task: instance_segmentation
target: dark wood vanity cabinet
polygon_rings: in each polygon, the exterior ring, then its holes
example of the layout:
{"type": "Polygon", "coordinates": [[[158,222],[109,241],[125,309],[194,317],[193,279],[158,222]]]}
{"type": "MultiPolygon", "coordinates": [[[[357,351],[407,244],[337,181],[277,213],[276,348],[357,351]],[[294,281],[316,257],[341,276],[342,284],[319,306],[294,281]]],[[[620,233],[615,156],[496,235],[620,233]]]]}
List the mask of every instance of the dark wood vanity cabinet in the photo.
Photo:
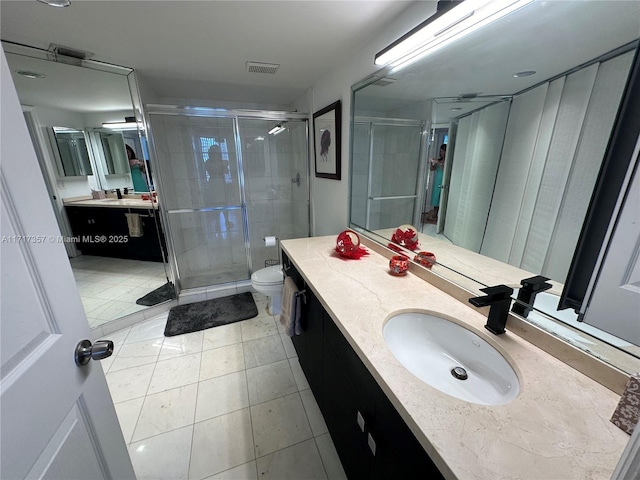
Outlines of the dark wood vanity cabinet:
{"type": "Polygon", "coordinates": [[[78,206],[67,206],[66,211],[77,247],[84,255],[90,255],[151,261],[162,261],[163,257],[155,221],[160,219],[156,211],[144,209],[132,209],[78,206]],[[142,237],[130,237],[129,232],[126,213],[135,213],[141,215],[141,221],[143,233],[142,237]],[[100,241],[98,237],[104,237],[100,241]]]}
{"type": "Polygon", "coordinates": [[[300,363],[318,403],[347,476],[351,480],[404,478],[439,479],[443,478],[438,470],[369,371],[298,272],[283,251],[283,265],[298,287],[306,290],[307,302],[303,309],[302,322],[303,334],[292,338],[300,363]]]}

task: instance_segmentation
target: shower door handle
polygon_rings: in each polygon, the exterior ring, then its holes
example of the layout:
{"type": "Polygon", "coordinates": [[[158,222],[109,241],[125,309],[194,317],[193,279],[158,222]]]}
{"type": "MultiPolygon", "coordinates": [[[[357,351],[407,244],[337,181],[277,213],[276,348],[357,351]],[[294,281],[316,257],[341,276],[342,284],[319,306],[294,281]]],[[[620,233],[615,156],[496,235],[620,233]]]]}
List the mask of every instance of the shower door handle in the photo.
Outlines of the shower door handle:
{"type": "Polygon", "coordinates": [[[300,187],[301,182],[301,178],[299,173],[296,173],[296,176],[291,181],[299,187],[300,187]]]}

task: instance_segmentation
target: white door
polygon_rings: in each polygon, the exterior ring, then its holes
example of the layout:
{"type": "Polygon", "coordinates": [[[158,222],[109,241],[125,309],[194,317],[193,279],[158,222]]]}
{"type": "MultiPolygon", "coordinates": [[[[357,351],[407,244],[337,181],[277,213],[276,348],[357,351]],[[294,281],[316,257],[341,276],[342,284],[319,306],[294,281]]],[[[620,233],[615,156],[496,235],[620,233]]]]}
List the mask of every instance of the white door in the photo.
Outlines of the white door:
{"type": "Polygon", "coordinates": [[[0,49],[1,57],[0,236],[0,333],[0,477],[4,480],[39,478],[60,480],[131,479],[135,477],[102,369],[96,360],[80,368],[74,361],[74,352],[77,344],[91,335],[63,243],[58,243],[59,231],[4,54],[0,49]]]}
{"type": "MultiPolygon", "coordinates": [[[[640,174],[637,168],[626,194],[625,202],[622,208],[595,286],[584,317],[584,322],[640,346],[640,174]]],[[[640,138],[633,156],[637,158],[640,148],[640,138]]]]}

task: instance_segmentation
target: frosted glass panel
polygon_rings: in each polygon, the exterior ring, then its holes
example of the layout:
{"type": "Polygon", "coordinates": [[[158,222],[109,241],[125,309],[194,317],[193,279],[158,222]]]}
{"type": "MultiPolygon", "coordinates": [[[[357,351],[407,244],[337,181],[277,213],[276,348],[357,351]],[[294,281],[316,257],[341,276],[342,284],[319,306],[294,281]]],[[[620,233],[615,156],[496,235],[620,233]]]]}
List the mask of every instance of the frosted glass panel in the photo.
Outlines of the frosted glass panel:
{"type": "Polygon", "coordinates": [[[272,120],[239,119],[239,132],[241,141],[244,172],[244,187],[249,225],[251,252],[251,267],[253,271],[265,267],[265,260],[278,260],[278,252],[276,247],[265,247],[263,239],[267,236],[275,236],[281,240],[293,238],[307,237],[309,233],[309,196],[306,130],[306,121],[288,121],[283,124],[287,129],[274,136],[267,133],[280,122],[272,120]]]}
{"type": "Polygon", "coordinates": [[[374,230],[398,227],[403,224],[412,224],[414,211],[415,199],[389,199],[385,200],[372,200],[370,203],[370,220],[371,224],[370,229],[374,230]]]}
{"type": "Polygon", "coordinates": [[[418,174],[420,141],[420,129],[416,127],[381,125],[373,125],[374,151],[378,153],[373,156],[371,196],[376,197],[411,195],[416,194],[416,182],[418,174]]]}
{"type": "Polygon", "coordinates": [[[171,180],[163,183],[163,203],[168,210],[205,208],[212,206],[237,206],[241,205],[238,177],[238,164],[235,144],[233,119],[225,118],[215,118],[151,115],[151,119],[158,160],[163,179],[171,180]]]}
{"type": "Polygon", "coordinates": [[[353,127],[352,149],[352,165],[351,212],[351,222],[364,228],[366,221],[369,169],[370,143],[370,124],[360,124],[356,123],[353,127]]]}
{"type": "Polygon", "coordinates": [[[230,228],[230,223],[242,226],[241,209],[192,212],[169,212],[169,221],[171,228],[176,260],[181,287],[185,289],[236,281],[248,278],[248,273],[245,244],[242,229],[230,228]]]}

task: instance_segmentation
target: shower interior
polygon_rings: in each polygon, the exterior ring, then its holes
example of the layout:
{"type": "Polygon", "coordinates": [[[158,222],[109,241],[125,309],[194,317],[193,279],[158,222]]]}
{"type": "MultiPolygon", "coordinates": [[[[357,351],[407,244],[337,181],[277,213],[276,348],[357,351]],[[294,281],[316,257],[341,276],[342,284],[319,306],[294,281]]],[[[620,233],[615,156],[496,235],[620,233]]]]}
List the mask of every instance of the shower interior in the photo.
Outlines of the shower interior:
{"type": "Polygon", "coordinates": [[[301,114],[231,111],[220,112],[213,109],[148,106],[148,115],[152,139],[156,154],[161,205],[168,233],[170,257],[178,291],[247,281],[253,271],[264,267],[266,261],[278,259],[277,247],[265,247],[264,237],[275,236],[281,240],[309,236],[309,175],[307,115],[301,114]],[[222,162],[216,161],[216,151],[221,152],[222,162]],[[284,129],[273,129],[280,124],[284,129]]]}

